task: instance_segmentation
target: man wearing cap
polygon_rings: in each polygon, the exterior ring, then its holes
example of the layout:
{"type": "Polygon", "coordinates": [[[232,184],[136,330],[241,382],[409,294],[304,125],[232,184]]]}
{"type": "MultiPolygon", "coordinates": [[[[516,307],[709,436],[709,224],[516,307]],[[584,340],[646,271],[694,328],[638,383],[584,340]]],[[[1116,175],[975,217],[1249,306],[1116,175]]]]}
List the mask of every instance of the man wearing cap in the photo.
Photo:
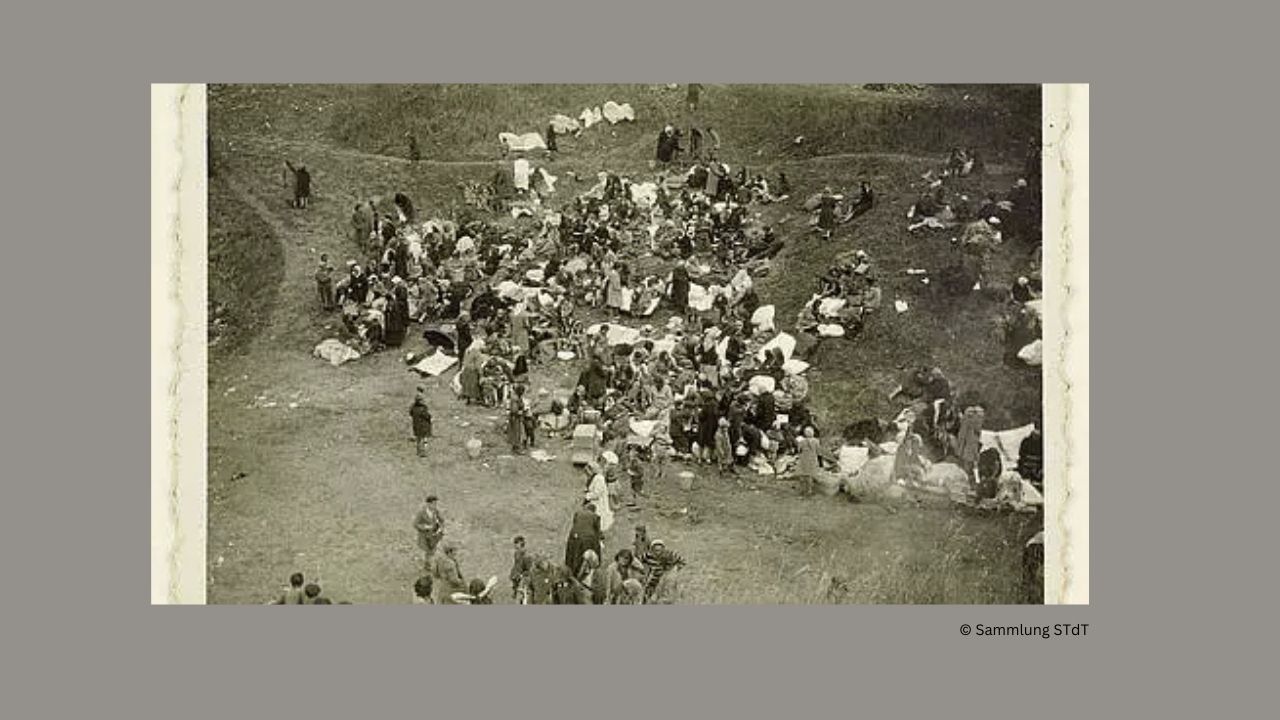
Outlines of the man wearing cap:
{"type": "Polygon", "coordinates": [[[438,497],[433,494],[427,496],[423,505],[415,516],[414,525],[418,533],[418,546],[424,553],[424,567],[431,568],[431,560],[436,548],[444,534],[443,528],[444,518],[437,505],[438,497]]]}
{"type": "Polygon", "coordinates": [[[411,417],[413,433],[415,438],[417,453],[418,457],[426,457],[426,442],[432,435],[432,416],[425,400],[425,387],[418,386],[415,399],[411,405],[409,412],[411,417]]]}

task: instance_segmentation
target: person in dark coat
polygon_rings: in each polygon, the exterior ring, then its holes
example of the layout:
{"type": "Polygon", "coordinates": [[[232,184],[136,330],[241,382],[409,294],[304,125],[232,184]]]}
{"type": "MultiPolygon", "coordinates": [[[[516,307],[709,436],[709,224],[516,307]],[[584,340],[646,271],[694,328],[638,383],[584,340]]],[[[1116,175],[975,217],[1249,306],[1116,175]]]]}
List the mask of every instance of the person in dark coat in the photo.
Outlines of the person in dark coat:
{"type": "Polygon", "coordinates": [[[311,192],[310,185],[311,179],[310,174],[305,165],[294,166],[291,161],[286,160],[286,166],[293,176],[294,184],[294,207],[301,209],[306,209],[311,192]]]}
{"type": "Polygon", "coordinates": [[[427,439],[433,435],[432,424],[432,416],[425,400],[425,388],[419,385],[416,397],[410,408],[410,414],[412,422],[412,427],[417,449],[417,456],[422,457],[427,456],[426,449],[427,439]]]}
{"type": "Polygon", "coordinates": [[[414,222],[416,218],[416,212],[413,204],[410,198],[402,192],[399,192],[394,195],[394,203],[396,206],[405,217],[407,222],[414,222]]]}
{"type": "Polygon", "coordinates": [[[565,564],[569,569],[572,576],[576,576],[580,569],[585,550],[593,550],[598,556],[602,551],[602,538],[601,521],[593,504],[584,502],[583,506],[575,512],[566,545],[565,564]]]}
{"type": "Polygon", "coordinates": [[[702,459],[712,458],[715,446],[715,437],[720,417],[718,404],[713,393],[707,392],[704,397],[698,416],[698,442],[702,459]]]}
{"type": "Polygon", "coordinates": [[[384,341],[388,346],[398,347],[403,343],[410,319],[408,304],[409,300],[407,286],[400,277],[396,275],[393,279],[392,288],[386,313],[386,331],[384,335],[384,341]]]}
{"type": "Polygon", "coordinates": [[[466,312],[462,312],[458,317],[455,327],[457,342],[458,356],[460,361],[464,359],[467,350],[471,345],[473,341],[473,334],[470,315],[466,312]]]}
{"type": "Polygon", "coordinates": [[[687,312],[691,280],[686,265],[683,261],[679,261],[672,270],[671,289],[671,301],[676,312],[683,314],[687,312]]]}

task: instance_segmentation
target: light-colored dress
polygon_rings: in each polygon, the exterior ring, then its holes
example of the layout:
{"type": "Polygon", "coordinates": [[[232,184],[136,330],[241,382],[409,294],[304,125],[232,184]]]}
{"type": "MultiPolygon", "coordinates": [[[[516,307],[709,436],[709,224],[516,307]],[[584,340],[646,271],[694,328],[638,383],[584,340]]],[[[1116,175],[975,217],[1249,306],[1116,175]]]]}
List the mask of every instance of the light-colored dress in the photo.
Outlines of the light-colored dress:
{"type": "Polygon", "coordinates": [[[596,473],[590,483],[585,496],[588,501],[594,504],[601,521],[601,529],[604,533],[609,531],[614,521],[614,514],[610,504],[608,486],[603,473],[596,473]]]}

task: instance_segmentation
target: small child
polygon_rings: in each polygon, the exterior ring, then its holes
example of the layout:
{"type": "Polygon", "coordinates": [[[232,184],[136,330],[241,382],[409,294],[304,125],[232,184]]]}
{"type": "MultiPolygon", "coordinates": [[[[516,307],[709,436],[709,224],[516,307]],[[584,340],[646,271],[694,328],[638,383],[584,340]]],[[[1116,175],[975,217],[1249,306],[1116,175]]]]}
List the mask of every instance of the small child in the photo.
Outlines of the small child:
{"type": "Polygon", "coordinates": [[[529,604],[529,580],[532,567],[532,558],[527,554],[525,538],[521,536],[516,536],[513,541],[513,564],[509,577],[512,587],[512,598],[519,604],[529,604]]]}
{"type": "Polygon", "coordinates": [[[474,578],[469,582],[468,592],[470,599],[468,604],[475,605],[493,605],[492,596],[487,592],[486,582],[478,578],[474,578]]]}
{"type": "Polygon", "coordinates": [[[336,308],[334,297],[334,287],[332,278],[334,269],[329,262],[328,255],[322,253],[319,260],[319,264],[315,273],[315,277],[320,304],[323,311],[330,311],[336,308]]]}
{"type": "Polygon", "coordinates": [[[321,589],[319,585],[314,583],[310,583],[305,586],[302,604],[307,605],[311,605],[320,604],[321,596],[321,589]]]}
{"type": "Polygon", "coordinates": [[[633,510],[637,509],[638,498],[643,496],[643,490],[645,470],[636,447],[632,446],[628,449],[627,465],[626,469],[632,494],[628,506],[633,510]]]}
{"type": "Polygon", "coordinates": [[[302,573],[293,573],[290,578],[290,585],[284,591],[278,600],[272,603],[278,605],[297,605],[304,604],[304,577],[302,573]]]}
{"type": "Polygon", "coordinates": [[[720,417],[715,435],[715,456],[721,473],[735,473],[734,464],[733,448],[729,434],[729,423],[727,419],[720,417]]]}

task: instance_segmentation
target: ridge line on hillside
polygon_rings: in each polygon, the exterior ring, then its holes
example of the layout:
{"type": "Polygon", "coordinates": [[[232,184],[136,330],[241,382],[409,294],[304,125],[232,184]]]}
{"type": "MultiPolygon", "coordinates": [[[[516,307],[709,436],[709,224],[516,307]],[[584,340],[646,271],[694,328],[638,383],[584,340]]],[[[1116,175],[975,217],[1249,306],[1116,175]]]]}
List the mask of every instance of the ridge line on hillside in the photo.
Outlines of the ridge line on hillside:
{"type": "MultiPolygon", "coordinates": [[[[248,134],[226,135],[227,142],[242,142],[263,147],[288,149],[293,148],[303,148],[342,157],[390,162],[407,165],[414,164],[409,159],[400,156],[369,152],[337,146],[327,143],[312,141],[287,140],[248,134]]],[[[773,160],[771,164],[800,164],[833,160],[856,159],[892,159],[914,161],[937,161],[938,155],[920,155],[896,152],[869,152],[865,151],[827,154],[800,158],[781,158],[773,160]]],[[[514,159],[517,155],[481,160],[469,160],[419,159],[416,164],[430,166],[485,166],[514,159]]],[[[570,155],[561,157],[566,161],[581,159],[570,155]]]]}

